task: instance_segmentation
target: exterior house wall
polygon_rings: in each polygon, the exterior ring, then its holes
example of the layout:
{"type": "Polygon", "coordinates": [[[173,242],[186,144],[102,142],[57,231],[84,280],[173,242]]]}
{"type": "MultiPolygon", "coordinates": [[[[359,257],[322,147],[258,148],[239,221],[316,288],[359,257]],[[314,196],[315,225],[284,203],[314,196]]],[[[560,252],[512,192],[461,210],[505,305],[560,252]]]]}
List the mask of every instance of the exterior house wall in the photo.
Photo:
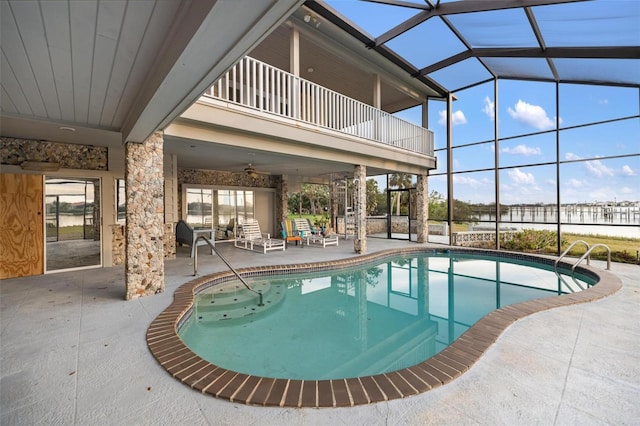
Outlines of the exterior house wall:
{"type": "MultiPolygon", "coordinates": [[[[14,173],[30,173],[45,174],[49,176],[84,176],[101,178],[101,202],[103,263],[105,267],[124,264],[125,250],[125,232],[123,224],[117,223],[116,188],[116,179],[124,177],[124,148],[111,148],[89,145],[71,144],[5,137],[0,137],[0,162],[3,166],[3,171],[10,171],[14,173]],[[28,172],[21,169],[20,164],[25,161],[31,161],[59,163],[61,171],[51,172],[28,172]]],[[[165,155],[165,234],[164,239],[165,259],[175,258],[175,222],[177,222],[177,159],[175,155],[165,155]]]]}
{"type": "Polygon", "coordinates": [[[18,166],[25,161],[32,161],[58,163],[62,169],[70,169],[93,170],[105,171],[108,170],[108,149],[105,147],[100,147],[89,145],[68,144],[52,142],[46,142],[24,139],[5,137],[0,137],[0,163],[4,165],[13,165],[18,166]]]}
{"type": "MultiPolygon", "coordinates": [[[[102,266],[111,266],[113,258],[112,253],[112,241],[111,226],[115,220],[115,198],[114,177],[110,169],[110,157],[108,148],[90,145],[71,144],[6,137],[0,137],[0,162],[3,172],[14,173],[24,173],[50,176],[101,178],[99,207],[101,208],[102,227],[101,231],[102,257],[102,266]],[[60,166],[60,170],[50,171],[24,170],[19,166],[25,161],[56,163],[60,166]]],[[[94,221],[95,225],[100,226],[99,221],[94,221]]]]}

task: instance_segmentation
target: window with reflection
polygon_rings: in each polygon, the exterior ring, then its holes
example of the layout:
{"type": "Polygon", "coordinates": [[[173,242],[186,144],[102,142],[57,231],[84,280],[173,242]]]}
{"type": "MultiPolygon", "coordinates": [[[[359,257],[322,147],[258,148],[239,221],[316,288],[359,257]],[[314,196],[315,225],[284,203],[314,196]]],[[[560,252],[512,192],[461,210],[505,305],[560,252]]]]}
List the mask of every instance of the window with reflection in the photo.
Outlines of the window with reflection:
{"type": "Polygon", "coordinates": [[[213,189],[209,188],[196,188],[188,187],[186,190],[186,199],[187,213],[186,222],[193,227],[202,227],[211,226],[213,223],[213,189]]]}
{"type": "Polygon", "coordinates": [[[126,222],[126,202],[125,183],[125,179],[116,179],[116,201],[117,215],[116,222],[123,224],[126,222]]]}
{"type": "Polygon", "coordinates": [[[94,178],[47,176],[45,180],[46,244],[45,252],[46,256],[46,271],[80,268],[101,265],[101,236],[100,179],[94,178]]]}
{"type": "Polygon", "coordinates": [[[255,196],[254,191],[223,189],[218,189],[211,187],[186,187],[185,194],[187,217],[187,222],[194,227],[215,227],[225,225],[230,227],[229,232],[233,229],[234,225],[243,223],[247,219],[254,218],[255,204],[255,196]]]}

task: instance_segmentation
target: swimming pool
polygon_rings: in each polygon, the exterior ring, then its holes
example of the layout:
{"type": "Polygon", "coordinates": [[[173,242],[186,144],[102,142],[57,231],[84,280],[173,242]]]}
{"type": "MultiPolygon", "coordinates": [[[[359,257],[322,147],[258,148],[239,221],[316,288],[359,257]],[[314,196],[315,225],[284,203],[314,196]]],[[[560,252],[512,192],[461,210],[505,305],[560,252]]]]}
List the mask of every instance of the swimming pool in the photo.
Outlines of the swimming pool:
{"type": "MultiPolygon", "coordinates": [[[[532,263],[507,259],[436,252],[397,256],[345,270],[274,276],[254,280],[251,285],[263,293],[265,306],[257,307],[257,297],[236,280],[201,291],[196,296],[193,315],[181,327],[179,334],[185,344],[201,357],[223,368],[257,376],[288,379],[319,380],[349,378],[387,373],[418,364],[444,349],[483,316],[498,308],[523,301],[548,297],[569,292],[571,285],[579,290],[573,280],[560,280],[552,270],[534,267],[532,263]]],[[[584,278],[577,282],[585,288],[595,282],[584,278]]]]}
{"type": "MultiPolygon", "coordinates": [[[[175,292],[175,302],[153,322],[147,334],[149,347],[156,358],[172,375],[194,388],[221,398],[252,404],[288,406],[347,406],[397,398],[423,392],[451,381],[469,368],[509,324],[524,316],[537,311],[599,298],[618,290],[607,280],[582,292],[557,296],[560,282],[556,279],[542,290],[534,290],[525,282],[519,282],[518,276],[540,280],[540,274],[548,274],[553,260],[518,254],[496,253],[486,259],[487,252],[475,250],[456,250],[449,253],[435,252],[424,258],[425,249],[405,249],[402,258],[391,258],[398,253],[384,252],[342,261],[268,268],[251,268],[241,272],[245,277],[249,276],[275,296],[261,311],[249,304],[244,311],[255,309],[251,315],[232,315],[227,319],[213,318],[222,311],[194,304],[194,299],[214,298],[204,290],[227,291],[227,298],[241,295],[224,283],[232,278],[229,273],[214,274],[184,285],[175,292]],[[342,305],[331,304],[331,314],[338,320],[331,334],[343,335],[342,317],[354,316],[359,319],[349,337],[360,347],[389,346],[392,350],[382,363],[392,365],[386,372],[364,371],[355,374],[345,370],[349,354],[345,355],[322,377],[303,372],[283,378],[281,365],[273,371],[248,371],[245,367],[265,358],[263,350],[253,346],[258,341],[266,342],[283,350],[274,356],[291,360],[289,351],[295,348],[291,335],[283,334],[286,342],[275,344],[263,335],[275,337],[273,329],[291,328],[299,321],[307,332],[310,322],[298,319],[309,316],[310,307],[332,292],[342,295],[342,305]],[[188,348],[177,334],[179,329],[188,334],[198,321],[206,327],[218,328],[219,323],[225,323],[226,337],[208,338],[214,345],[230,353],[244,346],[251,359],[233,365],[222,359],[211,361],[200,355],[201,348],[188,348]],[[341,275],[354,276],[353,265],[368,261],[362,277],[387,276],[376,284],[357,284],[351,277],[344,283],[327,283],[326,271],[342,267],[341,275]],[[419,318],[413,325],[400,321],[401,333],[411,328],[419,332],[412,337],[398,335],[398,331],[387,328],[389,316],[419,318]],[[283,295],[277,286],[283,286],[281,274],[320,273],[326,278],[295,276],[296,284],[285,284],[295,292],[283,295]],[[294,306],[301,314],[284,316],[283,322],[273,322],[285,308],[288,299],[295,301],[294,306]],[[526,293],[542,291],[555,297],[520,302],[522,290],[526,293]],[[544,268],[522,272],[519,263],[535,262],[544,268]],[[465,300],[473,315],[452,305],[454,299],[465,300]],[[252,330],[257,324],[271,322],[271,332],[252,330]],[[490,296],[479,296],[478,288],[493,286],[490,296]],[[450,280],[449,270],[465,284],[450,280]],[[370,334],[372,328],[386,330],[380,334],[370,334]],[[419,344],[409,349],[411,340],[419,344]],[[392,310],[380,315],[382,308],[392,310]],[[257,280],[266,276],[270,276],[268,281],[257,280]],[[421,361],[417,355],[429,357],[421,361]],[[299,302],[306,299],[310,305],[299,302]],[[304,284],[303,278],[312,280],[304,284]]],[[[376,357],[366,352],[354,357],[352,364],[369,364],[376,357]]],[[[322,337],[316,345],[305,349],[307,357],[326,343],[327,333],[312,332],[322,337]]],[[[596,283],[599,275],[587,268],[580,268],[581,277],[596,283]]]]}

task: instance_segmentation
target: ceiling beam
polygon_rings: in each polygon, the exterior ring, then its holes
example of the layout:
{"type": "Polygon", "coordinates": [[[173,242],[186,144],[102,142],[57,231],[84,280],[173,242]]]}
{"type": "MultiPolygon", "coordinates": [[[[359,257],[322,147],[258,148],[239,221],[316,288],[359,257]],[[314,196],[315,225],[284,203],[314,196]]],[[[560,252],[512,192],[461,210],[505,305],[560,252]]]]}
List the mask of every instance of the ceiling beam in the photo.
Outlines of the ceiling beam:
{"type": "Polygon", "coordinates": [[[424,10],[430,10],[433,8],[428,4],[423,5],[406,1],[398,0],[367,0],[368,2],[375,3],[390,5],[395,6],[400,6],[417,9],[424,10]]]}
{"type": "Polygon", "coordinates": [[[471,57],[480,58],[502,57],[517,58],[545,58],[596,59],[640,59],[640,47],[636,46],[618,46],[616,47],[558,47],[542,49],[538,47],[528,48],[477,48],[462,52],[426,67],[420,70],[421,75],[426,75],[467,59],[471,57]]]}
{"type": "Polygon", "coordinates": [[[509,9],[534,6],[538,6],[585,1],[589,0],[476,0],[472,1],[464,0],[439,3],[435,9],[423,11],[405,21],[375,39],[376,46],[384,44],[414,27],[433,17],[467,13],[509,9]]]}

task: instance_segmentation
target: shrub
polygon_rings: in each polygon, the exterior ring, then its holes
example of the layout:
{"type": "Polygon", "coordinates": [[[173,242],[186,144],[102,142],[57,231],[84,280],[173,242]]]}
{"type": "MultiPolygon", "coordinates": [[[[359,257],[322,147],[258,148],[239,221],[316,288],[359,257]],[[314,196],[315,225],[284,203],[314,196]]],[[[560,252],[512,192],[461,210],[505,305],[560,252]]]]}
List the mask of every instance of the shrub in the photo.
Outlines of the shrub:
{"type": "Polygon", "coordinates": [[[534,252],[555,251],[557,240],[557,232],[546,230],[540,230],[524,229],[514,234],[511,238],[507,239],[507,235],[501,234],[501,247],[508,250],[528,252],[534,252]]]}

